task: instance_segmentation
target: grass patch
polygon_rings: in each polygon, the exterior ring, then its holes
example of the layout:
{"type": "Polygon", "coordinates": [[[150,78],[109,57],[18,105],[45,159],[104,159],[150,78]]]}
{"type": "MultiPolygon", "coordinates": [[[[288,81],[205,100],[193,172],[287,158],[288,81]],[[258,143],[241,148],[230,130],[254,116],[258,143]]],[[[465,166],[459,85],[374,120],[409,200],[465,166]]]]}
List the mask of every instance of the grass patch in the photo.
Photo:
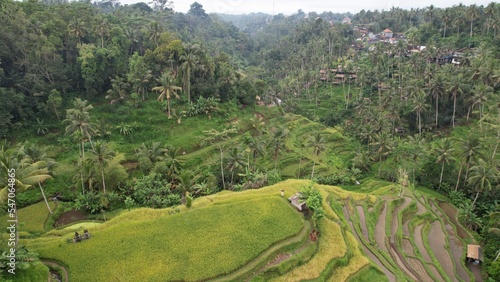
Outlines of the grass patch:
{"type": "Polygon", "coordinates": [[[348,278],[347,282],[371,281],[375,281],[379,282],[384,281],[388,281],[388,280],[384,273],[383,273],[377,268],[372,265],[368,265],[362,269],[354,275],[348,278]]]}
{"type": "Polygon", "coordinates": [[[26,269],[16,269],[15,274],[6,273],[3,281],[24,282],[42,281],[46,281],[49,274],[49,268],[40,262],[31,263],[30,267],[26,269]]]}
{"type": "MultiPolygon", "coordinates": [[[[19,231],[23,231],[36,234],[41,234],[45,232],[44,225],[49,215],[49,212],[45,203],[46,202],[40,202],[18,210],[19,231]]],[[[0,227],[4,231],[7,225],[7,220],[12,218],[8,218],[8,214],[4,214],[0,219],[0,227]]],[[[55,207],[55,202],[49,202],[49,207],[50,205],[52,211],[55,207]]]]}
{"type": "Polygon", "coordinates": [[[179,213],[169,216],[160,216],[149,218],[144,211],[136,210],[131,212],[131,219],[127,219],[127,213],[123,213],[114,220],[104,224],[93,233],[93,238],[78,244],[66,244],[66,239],[71,237],[73,228],[66,229],[67,234],[60,238],[41,238],[28,242],[28,248],[32,248],[39,252],[41,257],[64,262],[68,267],[72,281],[86,281],[89,272],[98,281],[138,281],[146,277],[152,281],[201,280],[226,274],[242,266],[274,244],[298,233],[303,226],[303,220],[282,198],[275,196],[251,201],[214,205],[179,213]],[[138,212],[142,215],[139,221],[136,217],[138,212]]]}

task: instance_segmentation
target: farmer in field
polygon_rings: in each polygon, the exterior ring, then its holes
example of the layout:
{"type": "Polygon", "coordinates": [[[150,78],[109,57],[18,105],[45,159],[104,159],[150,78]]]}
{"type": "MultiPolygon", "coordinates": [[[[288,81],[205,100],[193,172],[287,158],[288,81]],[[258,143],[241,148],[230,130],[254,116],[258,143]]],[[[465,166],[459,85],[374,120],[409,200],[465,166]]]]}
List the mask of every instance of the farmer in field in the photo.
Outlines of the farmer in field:
{"type": "Polygon", "coordinates": [[[80,236],[78,232],[75,232],[74,237],[74,242],[79,242],[80,240],[80,236]]]}

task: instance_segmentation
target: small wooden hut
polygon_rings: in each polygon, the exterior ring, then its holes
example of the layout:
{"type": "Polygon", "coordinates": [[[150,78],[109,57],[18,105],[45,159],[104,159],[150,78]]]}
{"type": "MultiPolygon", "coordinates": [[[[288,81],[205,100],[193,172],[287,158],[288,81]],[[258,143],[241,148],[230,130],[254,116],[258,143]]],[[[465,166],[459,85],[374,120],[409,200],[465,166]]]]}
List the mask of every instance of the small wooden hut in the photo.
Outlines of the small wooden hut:
{"type": "Polygon", "coordinates": [[[304,211],[308,209],[306,203],[302,200],[302,196],[300,193],[296,193],[296,194],[289,198],[289,200],[293,206],[294,205],[299,211],[304,211]]]}
{"type": "Polygon", "coordinates": [[[471,245],[467,245],[467,260],[473,260],[474,262],[474,263],[478,264],[483,261],[483,255],[482,250],[480,245],[473,245],[469,244],[471,245]]]}

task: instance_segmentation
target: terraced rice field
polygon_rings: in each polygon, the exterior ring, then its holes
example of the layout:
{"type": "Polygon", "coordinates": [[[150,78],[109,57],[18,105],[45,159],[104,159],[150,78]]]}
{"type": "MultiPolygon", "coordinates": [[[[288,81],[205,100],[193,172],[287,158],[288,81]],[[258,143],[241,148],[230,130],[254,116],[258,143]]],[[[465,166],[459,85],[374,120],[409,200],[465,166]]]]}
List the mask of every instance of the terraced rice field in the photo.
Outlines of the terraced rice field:
{"type": "Polygon", "coordinates": [[[365,212],[367,205],[364,201],[346,201],[344,215],[350,223],[351,231],[357,234],[358,241],[372,247],[363,249],[364,253],[372,260],[387,277],[389,281],[471,281],[472,276],[463,263],[465,256],[464,249],[465,245],[462,239],[466,233],[453,217],[448,215],[451,206],[446,206],[448,213],[443,212],[433,200],[427,200],[411,191],[407,191],[402,198],[395,197],[391,198],[386,197],[378,199],[382,206],[382,210],[375,225],[371,229],[367,221],[365,212]],[[375,240],[370,243],[369,238],[369,232],[373,232],[375,240]],[[460,237],[457,230],[462,232],[460,237]]]}
{"type": "MultiPolygon", "coordinates": [[[[151,279],[168,277],[185,281],[336,281],[423,281],[472,281],[473,276],[464,265],[464,240],[469,234],[457,222],[453,207],[448,204],[441,203],[417,191],[406,191],[401,198],[387,192],[395,189],[382,185],[373,185],[374,189],[363,193],[351,192],[333,186],[315,185],[323,198],[324,218],[315,225],[309,219],[307,213],[304,218],[279,196],[281,189],[285,189],[288,197],[311,182],[304,180],[289,180],[266,188],[237,193],[225,192],[197,199],[190,210],[181,209],[180,214],[169,215],[163,210],[140,209],[121,215],[122,220],[113,220],[105,224],[92,223],[95,236],[91,241],[75,246],[62,242],[74,232],[72,226],[51,231],[36,239],[22,240],[40,253],[43,258],[52,258],[65,265],[72,281],[85,281],[86,274],[75,267],[74,256],[83,256],[72,252],[101,242],[115,234],[127,234],[118,241],[139,236],[133,232],[138,225],[146,228],[171,228],[175,225],[189,226],[185,234],[175,239],[168,249],[172,252],[183,237],[203,238],[202,234],[211,228],[198,228],[201,224],[214,225],[206,214],[215,213],[217,218],[224,218],[230,210],[233,217],[254,208],[251,215],[261,215],[261,219],[249,222],[250,212],[241,218],[235,229],[225,235],[218,227],[213,238],[205,243],[203,248],[212,244],[213,250],[208,256],[215,256],[215,251],[232,240],[236,243],[228,248],[221,257],[228,258],[239,252],[245,242],[259,245],[259,249],[248,256],[248,250],[244,250],[245,257],[231,259],[223,269],[214,269],[207,275],[207,269],[214,266],[203,265],[207,258],[199,259],[204,250],[193,248],[186,240],[184,249],[191,248],[189,252],[184,252],[183,256],[203,266],[190,273],[186,270],[165,272],[165,261],[169,259],[164,252],[156,253],[157,259],[149,261],[163,267],[157,268],[158,272],[137,274],[151,279]],[[268,243],[252,242],[253,234],[238,233],[243,227],[247,229],[255,225],[261,235],[269,237],[268,243]],[[276,231],[264,233],[272,227],[277,228],[277,217],[282,225],[279,229],[292,228],[277,237],[276,231]],[[309,235],[314,228],[319,231],[318,240],[311,240],[309,235]],[[215,245],[211,243],[223,235],[227,237],[215,245]],[[196,218],[201,219],[199,223],[188,225],[196,218]],[[148,222],[155,222],[150,226],[146,226],[148,222]]],[[[128,248],[120,247],[110,257],[106,267],[99,269],[101,277],[107,276],[117,281],[134,281],[121,276],[126,270],[108,272],[109,265],[113,265],[114,257],[128,248]]],[[[121,254],[124,260],[127,256],[131,264],[137,264],[144,254],[134,255],[130,249],[130,254],[121,254]]],[[[155,240],[152,231],[141,234],[142,241],[155,240]]],[[[102,245],[98,248],[103,258],[110,249],[110,244],[102,245]]],[[[166,244],[172,234],[162,239],[162,245],[166,244]]],[[[95,274],[98,267],[88,262],[95,274]]],[[[135,250],[144,249],[147,245],[142,245],[135,250]]],[[[178,258],[170,258],[174,263],[178,258]]]]}

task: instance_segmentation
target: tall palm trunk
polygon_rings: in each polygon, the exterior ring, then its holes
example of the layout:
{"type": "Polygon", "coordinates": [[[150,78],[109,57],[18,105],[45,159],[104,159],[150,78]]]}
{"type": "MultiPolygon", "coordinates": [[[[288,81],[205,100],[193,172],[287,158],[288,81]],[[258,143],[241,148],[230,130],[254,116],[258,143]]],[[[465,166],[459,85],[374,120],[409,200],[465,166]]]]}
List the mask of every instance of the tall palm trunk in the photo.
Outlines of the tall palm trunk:
{"type": "Polygon", "coordinates": [[[224,190],[226,189],[224,177],[223,160],[223,151],[222,147],[218,148],[220,149],[220,162],[221,172],[223,188],[224,190]]]}
{"type": "Polygon", "coordinates": [[[439,184],[441,185],[443,177],[444,171],[445,162],[443,160],[442,164],[442,168],[441,171],[439,184]]]}
{"type": "Polygon", "coordinates": [[[452,119],[452,126],[454,129],[455,125],[455,121],[456,107],[456,102],[457,96],[456,98],[456,94],[455,92],[453,96],[454,100],[453,112],[452,119]]]}
{"type": "Polygon", "coordinates": [[[104,174],[104,167],[105,166],[101,165],[101,173],[103,188],[103,193],[106,194],[106,188],[104,174]]]}
{"type": "Polygon", "coordinates": [[[458,187],[460,182],[460,178],[463,168],[463,163],[461,163],[460,168],[457,179],[455,190],[456,192],[458,189],[458,187]]]}
{"type": "Polygon", "coordinates": [[[474,209],[475,204],[478,198],[480,191],[477,191],[477,192],[472,204],[472,209],[474,209]]]}
{"type": "Polygon", "coordinates": [[[39,187],[45,202],[47,207],[49,211],[49,213],[52,213],[52,211],[49,205],[43,189],[39,181],[38,183],[39,187]]]}

